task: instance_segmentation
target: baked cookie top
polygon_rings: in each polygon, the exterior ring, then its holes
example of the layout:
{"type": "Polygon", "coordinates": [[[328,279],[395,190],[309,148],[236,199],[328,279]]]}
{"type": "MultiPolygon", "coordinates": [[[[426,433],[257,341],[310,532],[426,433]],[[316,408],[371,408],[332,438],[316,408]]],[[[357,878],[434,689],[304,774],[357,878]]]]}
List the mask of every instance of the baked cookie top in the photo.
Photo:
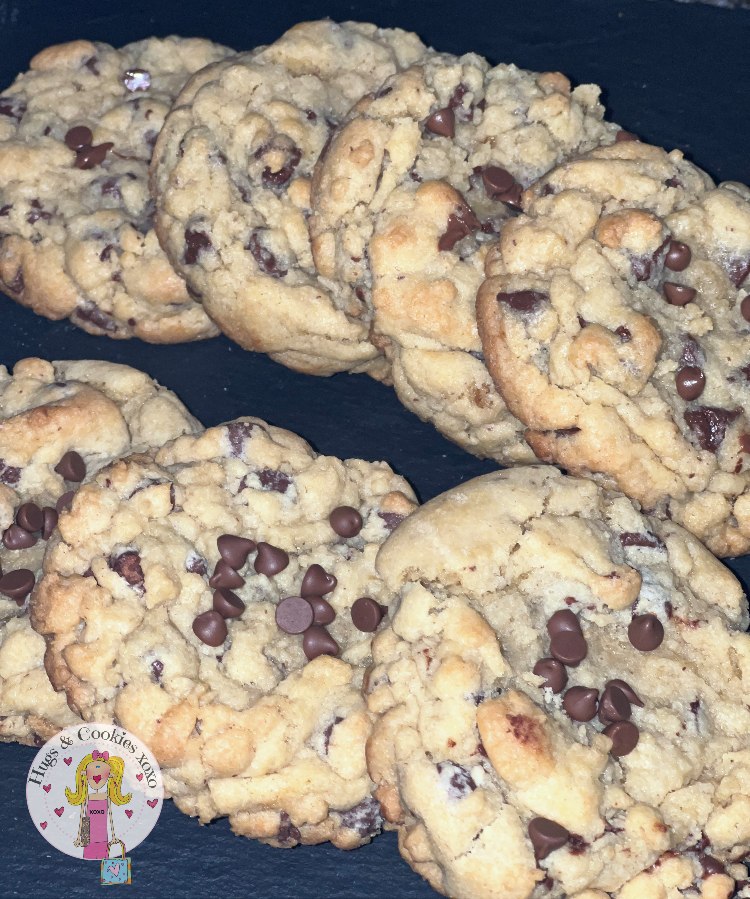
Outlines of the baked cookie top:
{"type": "Polygon", "coordinates": [[[170,37],[147,39],[116,49],[106,44],[80,40],[44,49],[32,59],[29,72],[23,73],[0,96],[0,285],[7,294],[40,314],[54,319],[67,318],[91,333],[119,338],[136,336],[153,343],[174,343],[210,336],[218,332],[165,258],[153,229],[153,203],[149,195],[148,168],[156,138],[175,97],[192,73],[232,52],[203,39],[170,37]]]}
{"type": "Polygon", "coordinates": [[[410,487],[385,464],[317,456],[301,438],[249,417],[210,429],[198,437],[181,437],[153,455],[137,455],[108,467],[76,494],[71,509],[60,516],[59,537],[45,556],[45,575],[32,598],[32,624],[47,640],[47,669],[55,686],[66,691],[70,704],[87,720],[114,720],[145,739],[160,763],[166,787],[180,808],[204,821],[228,814],[234,831],[281,846],[330,840],[346,849],[370,840],[382,823],[363,756],[371,724],[360,690],[372,635],[385,611],[388,596],[374,570],[375,553],[387,535],[415,505],[410,487]]]}
{"type": "Polygon", "coordinates": [[[400,828],[401,854],[438,890],[456,898],[653,899],[670,895],[729,897],[746,868],[733,864],[747,854],[750,777],[750,713],[745,702],[750,665],[747,604],[737,581],[694,537],[676,524],[643,515],[628,498],[542,465],[493,473],[455,488],[419,509],[380,550],[376,568],[398,598],[386,628],[373,639],[374,664],[366,685],[369,709],[378,717],[368,748],[368,762],[386,818],[400,828]]]}
{"type": "Polygon", "coordinates": [[[33,358],[18,361],[12,372],[0,366],[0,611],[0,740],[43,741],[75,720],[62,695],[54,692],[43,669],[44,641],[30,628],[26,600],[34,585],[48,538],[55,532],[59,511],[67,505],[81,481],[118,457],[199,429],[199,425],[173,393],[159,386],[145,374],[123,365],[98,361],[49,362],[33,358]]]}
{"type": "Polygon", "coordinates": [[[313,183],[313,215],[310,223],[315,261],[322,275],[348,286],[351,296],[361,298],[372,318],[372,339],[393,361],[395,386],[406,405],[473,452],[503,461],[527,461],[533,458],[513,417],[509,415],[481,363],[475,312],[476,292],[483,278],[486,249],[517,210],[522,189],[571,155],[614,140],[619,128],[604,122],[596,85],[575,87],[560,73],[534,73],[507,64],[490,68],[486,60],[472,53],[460,57],[432,52],[409,70],[396,74],[358,104],[318,162],[313,183]],[[435,363],[434,353],[452,353],[453,386],[446,391],[446,379],[440,376],[444,356],[435,363]]]}
{"type": "Polygon", "coordinates": [[[529,427],[525,435],[540,458],[616,486],[661,517],[670,517],[692,531],[719,556],[750,551],[750,373],[750,303],[747,276],[750,269],[750,191],[739,184],[713,185],[710,179],[678,154],[634,142],[598,150],[551,173],[527,194],[526,213],[507,226],[487,265],[488,280],[479,294],[478,312],[488,366],[513,412],[529,427]]]}
{"type": "Polygon", "coordinates": [[[157,200],[157,229],[166,252],[223,331],[246,348],[266,352],[289,367],[316,374],[365,369],[377,362],[378,352],[368,341],[364,304],[338,284],[319,277],[314,266],[307,226],[310,209],[310,178],[314,164],[337,124],[357,100],[396,71],[413,63],[426,50],[415,34],[361,23],[324,20],[299,24],[271,45],[222,63],[187,86],[167,121],[156,146],[151,180],[157,200]]]}

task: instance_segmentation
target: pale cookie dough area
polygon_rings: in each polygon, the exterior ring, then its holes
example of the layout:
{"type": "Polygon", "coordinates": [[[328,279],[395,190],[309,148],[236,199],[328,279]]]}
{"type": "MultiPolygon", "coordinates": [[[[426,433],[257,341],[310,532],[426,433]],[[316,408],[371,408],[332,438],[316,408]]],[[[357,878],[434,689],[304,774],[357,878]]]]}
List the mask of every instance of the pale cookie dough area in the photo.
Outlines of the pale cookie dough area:
{"type": "Polygon", "coordinates": [[[454,488],[418,510],[381,548],[376,568],[397,597],[387,627],[373,639],[374,664],[365,683],[368,706],[377,719],[367,750],[368,765],[385,818],[398,828],[401,854],[435,889],[457,899],[654,899],[730,897],[748,876],[742,861],[750,847],[750,642],[747,604],[738,581],[691,535],[677,525],[641,514],[627,498],[542,465],[490,474],[454,488]]]}
{"type": "Polygon", "coordinates": [[[90,333],[116,338],[138,337],[153,343],[177,343],[216,335],[216,328],[169,263],[158,242],[153,226],[154,206],[148,187],[148,169],[154,145],[171,104],[192,73],[232,52],[201,38],[147,38],[119,49],[82,39],[44,49],[31,60],[29,71],[22,74],[0,96],[0,286],[10,297],[51,319],[67,318],[90,333]]]}
{"type": "Polygon", "coordinates": [[[11,372],[0,366],[0,625],[0,739],[39,744],[78,719],[68,707],[63,694],[53,691],[43,667],[45,643],[29,624],[27,599],[40,572],[45,547],[55,532],[60,511],[69,504],[81,481],[120,456],[199,430],[200,426],[174,394],[158,385],[146,375],[127,366],[97,361],[50,362],[32,358],[19,361],[11,372]]]}
{"type": "Polygon", "coordinates": [[[524,195],[525,213],[507,225],[487,261],[487,279],[478,296],[477,311],[488,368],[514,414],[527,426],[525,437],[540,458],[622,490],[653,514],[683,524],[719,556],[741,555],[750,549],[750,284],[750,190],[734,182],[716,186],[676,150],[670,153],[635,141],[600,149],[555,169],[524,195]]]}
{"type": "Polygon", "coordinates": [[[365,745],[372,723],[360,691],[372,637],[387,613],[388,596],[373,566],[378,547],[415,505],[410,487],[384,464],[317,456],[301,438],[255,419],[241,419],[111,465],[77,493],[45,561],[45,575],[32,599],[32,621],[48,642],[46,665],[54,686],[65,690],[72,707],[87,720],[114,720],[146,740],[161,765],[166,787],[180,809],[205,821],[227,814],[235,831],[282,847],[328,840],[345,849],[370,841],[383,823],[365,765],[365,745]]]}

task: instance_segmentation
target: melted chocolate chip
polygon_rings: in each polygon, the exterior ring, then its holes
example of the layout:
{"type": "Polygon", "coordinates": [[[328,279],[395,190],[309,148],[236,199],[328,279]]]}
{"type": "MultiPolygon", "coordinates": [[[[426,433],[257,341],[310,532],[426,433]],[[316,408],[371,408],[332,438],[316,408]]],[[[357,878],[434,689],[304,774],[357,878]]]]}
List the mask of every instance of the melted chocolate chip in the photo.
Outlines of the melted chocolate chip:
{"type": "Polygon", "coordinates": [[[334,639],[322,625],[312,624],[305,632],[303,638],[303,650],[307,658],[311,661],[321,655],[327,655],[338,656],[340,652],[340,648],[334,639]]]}
{"type": "Polygon", "coordinates": [[[288,813],[281,811],[279,828],[277,834],[277,840],[284,845],[289,845],[300,842],[301,837],[299,829],[292,824],[288,813]]]}
{"type": "Polygon", "coordinates": [[[164,664],[159,660],[154,660],[151,664],[151,669],[153,678],[156,682],[160,682],[161,680],[164,668],[164,664]]]}
{"type": "Polygon", "coordinates": [[[91,145],[93,138],[93,132],[86,126],[79,125],[71,128],[67,131],[64,138],[64,142],[69,149],[76,151],[91,145]]]}
{"type": "Polygon", "coordinates": [[[250,438],[253,430],[259,426],[251,422],[239,421],[230,422],[226,427],[227,437],[234,457],[241,457],[246,440],[250,438]]]}
{"type": "Polygon", "coordinates": [[[257,553],[254,565],[255,571],[268,577],[272,577],[284,570],[289,565],[289,556],[285,551],[279,548],[265,542],[259,542],[257,545],[257,553]]]}
{"type": "Polygon", "coordinates": [[[287,269],[283,269],[279,266],[275,255],[268,249],[262,245],[258,236],[258,232],[253,232],[244,248],[250,251],[259,267],[261,271],[273,277],[281,278],[287,275],[287,269]]]}
{"type": "Polygon", "coordinates": [[[350,538],[359,534],[363,526],[363,521],[362,517],[358,511],[352,507],[347,505],[337,507],[331,511],[329,518],[329,522],[335,533],[344,538],[350,538]]]}
{"type": "Polygon", "coordinates": [[[741,287],[750,272],[750,257],[742,259],[736,258],[728,261],[727,266],[727,273],[731,281],[737,288],[741,287]]]}
{"type": "Polygon", "coordinates": [[[542,817],[535,817],[528,823],[528,834],[534,849],[535,859],[540,860],[545,858],[553,851],[565,845],[568,841],[570,835],[568,830],[552,820],[542,817]]]}
{"type": "Polygon", "coordinates": [[[541,305],[549,300],[549,296],[542,292],[531,290],[522,290],[513,292],[501,292],[496,295],[497,301],[506,304],[512,309],[517,312],[526,313],[531,313],[537,311],[541,305]]]}
{"type": "Polygon", "coordinates": [[[300,591],[301,595],[306,598],[309,596],[323,596],[333,591],[337,584],[337,580],[334,575],[328,574],[319,564],[314,564],[309,566],[303,578],[300,591]]]}
{"type": "Polygon", "coordinates": [[[223,644],[228,634],[228,630],[224,617],[214,610],[210,610],[199,615],[195,618],[192,625],[192,629],[196,636],[205,644],[214,647],[219,646],[223,644]]]}
{"type": "Polygon", "coordinates": [[[29,224],[35,224],[38,220],[50,221],[52,217],[52,213],[44,209],[40,200],[36,199],[33,199],[30,204],[30,210],[26,217],[26,219],[29,224]]]}
{"type": "Polygon", "coordinates": [[[559,693],[565,688],[568,678],[566,670],[563,664],[556,659],[548,658],[543,658],[536,663],[533,669],[533,673],[545,679],[543,686],[551,689],[553,693],[559,693]]]}
{"type": "Polygon", "coordinates": [[[204,577],[207,573],[207,565],[205,560],[196,554],[191,552],[186,560],[185,567],[188,572],[195,573],[204,577]]]}
{"type": "Polygon", "coordinates": [[[628,627],[628,637],[631,644],[641,652],[649,652],[658,648],[664,640],[664,627],[655,615],[648,613],[633,617],[628,627]]]}
{"type": "Polygon", "coordinates": [[[438,763],[436,767],[443,783],[446,786],[449,797],[455,800],[460,799],[477,789],[476,784],[466,768],[450,761],[438,763]]]}
{"type": "Polygon", "coordinates": [[[632,338],[632,335],[630,331],[626,326],[620,326],[615,329],[614,333],[618,336],[623,343],[631,342],[632,338]]]}
{"type": "Polygon", "coordinates": [[[91,169],[101,164],[105,159],[108,153],[115,145],[111,142],[106,142],[101,144],[82,147],[76,151],[75,167],[79,169],[86,170],[91,169]]]}
{"type": "Polygon", "coordinates": [[[21,468],[19,467],[8,465],[4,460],[0,459],[0,482],[13,487],[19,483],[21,472],[21,468]]]}
{"type": "Polygon", "coordinates": [[[625,532],[620,534],[619,538],[620,542],[623,547],[636,546],[641,547],[663,549],[665,548],[663,543],[657,536],[650,533],[640,534],[642,533],[625,532]]]}
{"type": "Polygon", "coordinates": [[[382,818],[380,812],[380,806],[377,800],[373,798],[367,798],[349,810],[339,812],[340,826],[347,829],[355,831],[360,837],[371,837],[378,833],[382,826],[382,818]]]}
{"type": "Polygon", "coordinates": [[[98,57],[94,56],[84,61],[83,65],[93,74],[97,76],[101,75],[98,66],[98,57]]]}
{"type": "Polygon", "coordinates": [[[587,722],[593,719],[597,713],[598,705],[598,692],[596,689],[579,686],[575,686],[567,690],[563,698],[563,708],[573,720],[581,722],[587,722]]]}
{"type": "Polygon", "coordinates": [[[300,148],[294,147],[289,152],[287,162],[280,169],[273,171],[268,167],[264,167],[261,178],[266,187],[277,188],[285,185],[292,178],[293,174],[301,159],[302,154],[300,148]]]}
{"type": "Polygon", "coordinates": [[[712,875],[727,873],[724,864],[713,856],[706,854],[701,854],[698,859],[702,869],[702,875],[704,879],[712,875]]]}
{"type": "Polygon", "coordinates": [[[187,228],[184,233],[185,243],[185,248],[183,256],[183,263],[190,265],[196,264],[202,252],[212,249],[213,245],[211,239],[204,231],[200,231],[192,228],[187,228]]]}
{"type": "Polygon", "coordinates": [[[702,406],[695,409],[684,411],[684,418],[690,430],[694,433],[701,447],[705,450],[716,453],[723,441],[728,427],[740,414],[741,409],[731,410],[702,406]]]}
{"type": "Polygon", "coordinates": [[[638,136],[631,132],[622,129],[617,132],[615,138],[615,142],[624,142],[639,141],[638,136]]]}
{"type": "Polygon", "coordinates": [[[16,98],[10,96],[0,97],[0,115],[13,119],[17,122],[20,122],[27,108],[25,102],[16,98]]]}
{"type": "Polygon", "coordinates": [[[455,114],[452,108],[448,107],[438,110],[430,115],[425,122],[425,128],[432,133],[443,137],[453,138],[455,134],[455,114]]]}
{"type": "Polygon", "coordinates": [[[446,232],[439,239],[437,248],[441,251],[451,251],[458,241],[481,228],[481,223],[469,206],[463,202],[455,207],[454,211],[449,215],[446,232]]]}
{"type": "Polygon", "coordinates": [[[109,561],[109,567],[124,579],[130,586],[142,586],[144,583],[144,574],[141,565],[141,557],[136,551],[127,551],[109,561]]]}
{"type": "Polygon", "coordinates": [[[106,332],[112,333],[117,331],[117,325],[113,318],[92,303],[77,307],[75,311],[75,316],[78,320],[89,322],[102,330],[106,332]]]}
{"type": "Polygon", "coordinates": [[[290,477],[280,471],[269,469],[263,469],[258,474],[261,485],[265,488],[271,490],[281,493],[286,493],[291,483],[290,477]]]}
{"type": "Polygon", "coordinates": [[[332,734],[336,725],[342,722],[344,718],[340,716],[336,716],[331,723],[327,725],[323,732],[324,750],[325,754],[328,754],[332,734]]]}

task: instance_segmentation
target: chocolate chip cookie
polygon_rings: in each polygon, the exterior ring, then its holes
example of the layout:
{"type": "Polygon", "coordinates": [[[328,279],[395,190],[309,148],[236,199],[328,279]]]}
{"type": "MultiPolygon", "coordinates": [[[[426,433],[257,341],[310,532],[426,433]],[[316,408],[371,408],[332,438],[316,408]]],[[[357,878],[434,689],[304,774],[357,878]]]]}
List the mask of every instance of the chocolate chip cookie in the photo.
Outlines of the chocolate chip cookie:
{"type": "Polygon", "coordinates": [[[415,35],[395,29],[380,29],[368,24],[325,20],[297,25],[270,46],[216,66],[212,79],[200,78],[186,88],[166,123],[155,150],[151,182],[157,199],[157,230],[168,255],[224,333],[248,349],[262,351],[291,368],[322,375],[345,370],[380,372],[379,351],[368,342],[364,303],[339,284],[318,276],[314,267],[307,226],[310,209],[310,176],[319,154],[336,125],[361,96],[421,56],[425,48],[415,35]]]}
{"type": "Polygon", "coordinates": [[[0,609],[0,740],[15,740],[27,743],[46,739],[76,719],[65,703],[64,696],[52,690],[43,666],[44,641],[29,625],[27,600],[41,566],[45,545],[55,532],[60,511],[68,506],[81,481],[109,462],[136,449],[161,444],[183,433],[198,431],[199,425],[174,395],[142,373],[125,366],[99,361],[47,362],[40,359],[26,359],[17,363],[12,373],[0,366],[0,609]]]}
{"type": "Polygon", "coordinates": [[[510,463],[534,460],[517,421],[509,414],[483,363],[475,315],[476,292],[483,279],[485,251],[517,211],[522,189],[568,156],[614,140],[618,127],[605,123],[596,85],[572,86],[561,73],[533,73],[505,64],[493,68],[480,56],[430,53],[416,66],[396,75],[359,103],[347,122],[336,133],[317,166],[313,183],[313,215],[310,223],[315,261],[323,276],[347,286],[352,302],[362,302],[372,319],[371,337],[392,362],[394,386],[405,405],[471,452],[510,463]]]}
{"type": "Polygon", "coordinates": [[[368,746],[368,763],[386,819],[399,827],[402,856],[439,891],[459,899],[564,899],[653,899],[670,896],[729,898],[748,870],[736,862],[746,856],[750,834],[750,712],[747,701],[750,661],[747,602],[737,581],[693,536],[674,523],[643,515],[627,497],[543,465],[494,473],[455,488],[418,510],[382,548],[375,565],[391,590],[398,593],[387,627],[373,639],[373,665],[366,687],[369,708],[378,718],[368,746]]]}
{"type": "Polygon", "coordinates": [[[33,58],[29,69],[0,95],[0,288],[14,299],[51,319],[67,318],[90,333],[117,338],[137,337],[153,343],[174,343],[208,337],[218,332],[168,262],[153,231],[153,206],[148,187],[148,168],[154,144],[174,98],[192,73],[231,52],[204,39],[168,38],[143,40],[120,49],[83,40],[46,48],[33,58]]]}
{"type": "Polygon", "coordinates": [[[507,226],[487,265],[489,278],[478,296],[479,321],[488,365],[511,410],[527,425],[526,437],[539,457],[621,489],[656,515],[681,523],[722,557],[750,551],[750,301],[750,192],[739,184],[714,186],[708,177],[679,155],[633,141],[602,149],[553,171],[529,192],[525,214],[507,226]]]}
{"type": "Polygon", "coordinates": [[[373,635],[387,612],[388,597],[373,566],[381,542],[415,506],[410,487],[384,464],[317,456],[301,438],[255,419],[241,419],[194,436],[179,438],[153,455],[135,456],[106,468],[76,494],[71,509],[60,516],[59,535],[45,557],[45,575],[32,599],[32,625],[47,638],[47,669],[55,686],[66,691],[70,705],[86,719],[114,719],[147,741],[161,765],[166,786],[180,809],[205,821],[227,814],[235,832],[281,846],[330,840],[346,849],[368,841],[380,829],[381,819],[366,770],[364,745],[371,727],[360,689],[373,635]]]}

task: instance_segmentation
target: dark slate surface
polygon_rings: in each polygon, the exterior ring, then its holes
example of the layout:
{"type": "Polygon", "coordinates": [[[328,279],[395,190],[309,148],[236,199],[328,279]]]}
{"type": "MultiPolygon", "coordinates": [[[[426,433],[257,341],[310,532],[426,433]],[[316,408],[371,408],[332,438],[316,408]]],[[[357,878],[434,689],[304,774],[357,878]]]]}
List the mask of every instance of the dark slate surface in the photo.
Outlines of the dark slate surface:
{"type": "MultiPolygon", "coordinates": [[[[508,60],[531,69],[561,69],[578,82],[594,81],[606,86],[605,98],[613,119],[652,142],[682,149],[717,178],[750,181],[750,127],[748,120],[750,11],[658,0],[567,0],[476,0],[471,5],[429,0],[346,3],[340,0],[267,3],[176,0],[106,4],[100,0],[1,0],[0,7],[0,83],[6,85],[36,51],[52,43],[81,37],[121,44],[153,34],[203,35],[243,50],[270,41],[296,21],[328,15],[336,19],[357,18],[418,31],[424,40],[448,52],[478,51],[496,62],[508,60]]],[[[101,358],[135,365],[176,391],[208,426],[241,414],[254,414],[304,435],[320,452],[387,460],[411,481],[423,500],[494,467],[462,452],[401,408],[391,391],[359,375],[314,379],[292,373],[263,357],[247,354],[223,338],[181,347],[151,347],[136,341],[119,343],[89,336],[64,323],[49,322],[1,299],[0,362],[9,365],[32,353],[49,358],[101,358]]],[[[133,854],[134,880],[129,896],[299,897],[341,899],[385,895],[408,899],[435,895],[400,859],[393,834],[382,836],[369,846],[348,855],[326,846],[280,851],[233,836],[223,821],[202,828],[167,803],[157,829],[133,854]]],[[[23,784],[34,750],[12,745],[1,745],[3,844],[0,854],[0,897],[85,897],[98,889],[96,867],[61,856],[42,841],[28,819],[23,784]]],[[[732,569],[750,582],[750,558],[730,561],[732,569]]]]}

